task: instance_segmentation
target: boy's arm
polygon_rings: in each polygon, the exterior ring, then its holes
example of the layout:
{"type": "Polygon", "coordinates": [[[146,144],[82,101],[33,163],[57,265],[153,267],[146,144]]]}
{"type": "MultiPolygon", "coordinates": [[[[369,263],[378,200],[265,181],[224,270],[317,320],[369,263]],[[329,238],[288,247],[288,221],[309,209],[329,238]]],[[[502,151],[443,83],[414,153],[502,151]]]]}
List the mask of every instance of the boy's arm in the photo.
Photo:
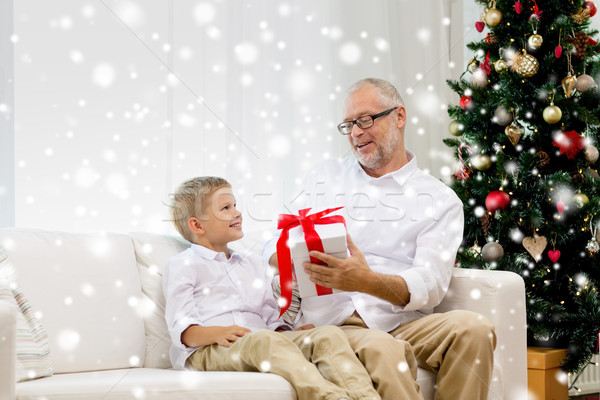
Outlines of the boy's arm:
{"type": "Polygon", "coordinates": [[[208,345],[217,344],[227,347],[229,347],[236,341],[247,334],[251,332],[249,329],[235,325],[231,326],[207,326],[191,325],[182,332],[181,337],[181,342],[189,347],[199,347],[208,345]]]}

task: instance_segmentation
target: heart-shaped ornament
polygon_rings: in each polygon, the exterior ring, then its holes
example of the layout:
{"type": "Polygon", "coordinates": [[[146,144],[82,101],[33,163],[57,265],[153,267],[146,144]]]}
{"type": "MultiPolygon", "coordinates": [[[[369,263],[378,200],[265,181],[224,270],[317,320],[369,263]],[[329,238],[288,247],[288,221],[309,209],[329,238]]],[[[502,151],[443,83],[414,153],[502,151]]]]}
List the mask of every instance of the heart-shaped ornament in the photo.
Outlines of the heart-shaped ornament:
{"type": "Polygon", "coordinates": [[[475,26],[478,32],[482,32],[485,26],[484,22],[482,21],[477,21],[475,24],[475,26]]]}
{"type": "Polygon", "coordinates": [[[560,58],[562,54],[562,51],[563,49],[561,45],[558,45],[555,49],[555,56],[556,58],[560,58]]]}
{"type": "Polygon", "coordinates": [[[565,211],[566,207],[564,202],[562,201],[558,201],[557,204],[557,209],[560,214],[563,214],[565,211]]]}
{"type": "Polygon", "coordinates": [[[540,260],[543,253],[547,245],[547,241],[546,237],[542,236],[538,236],[536,237],[525,237],[522,242],[522,244],[529,254],[533,257],[536,262],[540,260]]]}
{"type": "Polygon", "coordinates": [[[552,262],[556,263],[560,257],[561,254],[559,250],[552,250],[548,251],[548,257],[552,262]]]}
{"type": "Polygon", "coordinates": [[[515,146],[517,145],[523,133],[523,129],[518,125],[514,124],[511,124],[505,128],[505,133],[507,137],[508,137],[511,143],[515,146]]]}

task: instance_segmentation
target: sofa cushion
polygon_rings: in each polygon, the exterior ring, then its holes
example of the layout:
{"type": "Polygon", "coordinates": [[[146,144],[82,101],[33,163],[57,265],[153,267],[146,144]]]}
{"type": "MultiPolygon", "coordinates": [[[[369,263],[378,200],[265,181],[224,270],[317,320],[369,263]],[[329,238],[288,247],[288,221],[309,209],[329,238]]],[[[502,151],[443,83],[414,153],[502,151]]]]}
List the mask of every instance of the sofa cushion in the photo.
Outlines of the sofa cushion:
{"type": "Polygon", "coordinates": [[[35,315],[34,311],[18,284],[13,266],[9,261],[5,250],[0,247],[0,301],[4,301],[14,306],[17,311],[16,332],[16,381],[23,381],[52,375],[53,371],[51,365],[47,332],[35,315]]]}
{"type": "Polygon", "coordinates": [[[0,245],[6,248],[9,257],[17,272],[20,284],[47,330],[55,373],[87,371],[135,366],[143,363],[145,341],[143,321],[138,309],[142,295],[131,240],[125,235],[106,234],[88,235],[36,230],[14,229],[0,229],[0,245]]]}
{"type": "Polygon", "coordinates": [[[49,378],[21,383],[17,388],[18,400],[39,400],[43,398],[55,400],[129,400],[133,399],[156,400],[199,400],[293,400],[297,398],[294,389],[285,379],[274,374],[249,372],[215,372],[181,371],[158,369],[134,368],[136,369],[89,372],[74,374],[56,374],[49,378]]]}
{"type": "Polygon", "coordinates": [[[144,366],[148,368],[171,368],[169,353],[171,342],[164,314],[165,310],[165,300],[162,285],[163,272],[169,258],[181,252],[190,246],[190,243],[178,237],[147,233],[130,233],[133,243],[144,299],[147,305],[144,319],[146,334],[146,352],[144,366]]]}

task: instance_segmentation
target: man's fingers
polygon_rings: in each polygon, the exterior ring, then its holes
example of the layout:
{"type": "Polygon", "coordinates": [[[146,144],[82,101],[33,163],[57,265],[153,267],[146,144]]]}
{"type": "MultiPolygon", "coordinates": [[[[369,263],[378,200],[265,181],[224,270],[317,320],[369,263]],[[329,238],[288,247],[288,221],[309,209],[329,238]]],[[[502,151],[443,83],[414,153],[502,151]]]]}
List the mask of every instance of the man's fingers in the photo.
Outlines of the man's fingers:
{"type": "Polygon", "coordinates": [[[347,246],[350,253],[352,255],[353,255],[360,251],[359,250],[354,243],[349,234],[346,235],[347,242],[347,246]]]}
{"type": "Polygon", "coordinates": [[[324,262],[329,265],[331,265],[335,263],[338,258],[334,256],[332,256],[328,254],[313,250],[309,252],[309,255],[314,258],[318,259],[324,262]]]}

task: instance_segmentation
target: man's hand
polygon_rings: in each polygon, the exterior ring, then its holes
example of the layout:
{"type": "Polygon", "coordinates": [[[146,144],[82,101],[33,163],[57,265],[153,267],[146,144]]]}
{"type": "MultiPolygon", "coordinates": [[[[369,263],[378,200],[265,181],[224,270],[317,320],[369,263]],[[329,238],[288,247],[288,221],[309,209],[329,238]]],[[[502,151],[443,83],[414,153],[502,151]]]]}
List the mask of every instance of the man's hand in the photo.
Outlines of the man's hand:
{"type": "Polygon", "coordinates": [[[377,273],[371,270],[363,254],[356,246],[349,235],[347,235],[347,242],[350,253],[349,257],[342,259],[317,251],[311,251],[308,255],[329,264],[325,266],[307,262],[303,263],[304,270],[311,276],[310,280],[320,286],[348,291],[358,291],[378,297],[396,305],[407,305],[410,301],[410,293],[404,279],[400,276],[377,273]]]}
{"type": "Polygon", "coordinates": [[[311,277],[311,281],[323,287],[332,288],[348,291],[365,291],[366,287],[365,284],[376,280],[375,274],[369,267],[363,254],[355,245],[349,235],[347,235],[347,242],[350,253],[349,257],[342,259],[317,251],[310,251],[309,255],[324,262],[329,265],[320,265],[307,262],[303,263],[304,269],[311,277]]]}

